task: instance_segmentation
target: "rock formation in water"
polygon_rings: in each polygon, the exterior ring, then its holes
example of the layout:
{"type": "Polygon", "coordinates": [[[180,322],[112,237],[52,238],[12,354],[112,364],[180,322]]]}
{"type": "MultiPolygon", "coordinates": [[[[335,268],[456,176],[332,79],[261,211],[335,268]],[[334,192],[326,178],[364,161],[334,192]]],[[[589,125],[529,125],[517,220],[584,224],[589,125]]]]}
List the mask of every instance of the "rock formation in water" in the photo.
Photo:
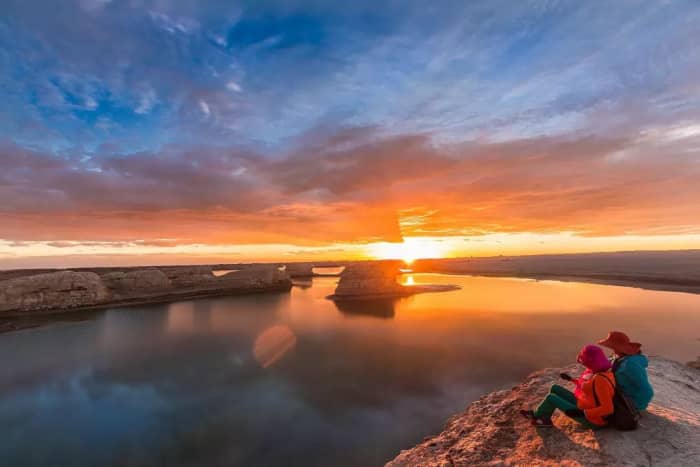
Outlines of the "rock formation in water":
{"type": "Polygon", "coordinates": [[[217,277],[212,274],[212,268],[207,266],[192,266],[149,268],[110,268],[78,271],[62,270],[37,274],[19,275],[0,281],[0,316],[18,315],[33,312],[59,311],[127,304],[165,301],[219,295],[290,290],[291,281],[285,269],[272,265],[251,265],[236,272],[217,277]]]}
{"type": "MultiPolygon", "coordinates": [[[[669,360],[653,357],[650,362],[649,375],[656,394],[648,411],[641,419],[639,429],[631,432],[622,432],[612,429],[593,431],[584,429],[577,423],[560,414],[554,418],[555,427],[534,428],[517,413],[520,408],[535,407],[553,383],[561,384],[560,369],[543,370],[532,374],[521,384],[510,390],[498,391],[485,396],[470,405],[465,413],[452,417],[441,434],[427,438],[418,446],[402,452],[386,466],[393,467],[420,466],[505,466],[509,465],[566,466],[696,466],[700,457],[700,371],[669,360]]],[[[564,370],[572,374],[581,370],[573,366],[564,370]]]]}
{"type": "Polygon", "coordinates": [[[332,298],[337,299],[366,297],[370,298],[381,297],[401,296],[411,294],[409,288],[401,285],[396,281],[400,273],[400,261],[379,261],[374,262],[358,263],[347,266],[340,276],[338,285],[332,298]]]}
{"type": "Polygon", "coordinates": [[[315,274],[313,272],[314,264],[310,263],[286,263],[286,269],[291,278],[308,278],[313,276],[315,274]]]}
{"type": "Polygon", "coordinates": [[[386,260],[380,261],[359,263],[348,265],[340,275],[340,279],[334,294],[327,298],[335,300],[378,299],[406,296],[419,293],[432,292],[444,292],[459,289],[456,285],[438,284],[400,285],[397,280],[401,273],[400,268],[403,263],[400,261],[386,260]]]}
{"type": "Polygon", "coordinates": [[[331,262],[324,261],[320,262],[307,262],[287,263],[284,265],[291,278],[304,279],[319,276],[335,276],[340,274],[334,273],[318,273],[314,272],[314,268],[342,268],[351,263],[346,261],[342,262],[331,262]]]}

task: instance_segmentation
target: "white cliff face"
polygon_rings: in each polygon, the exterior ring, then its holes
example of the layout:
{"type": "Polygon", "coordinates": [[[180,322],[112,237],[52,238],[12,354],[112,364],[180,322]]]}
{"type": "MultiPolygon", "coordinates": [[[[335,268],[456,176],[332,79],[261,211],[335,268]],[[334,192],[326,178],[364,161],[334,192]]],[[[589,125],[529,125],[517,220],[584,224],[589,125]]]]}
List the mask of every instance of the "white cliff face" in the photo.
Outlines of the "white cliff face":
{"type": "Polygon", "coordinates": [[[58,271],[28,275],[0,281],[0,314],[13,315],[35,312],[58,311],[123,304],[173,300],[205,296],[288,290],[292,287],[288,272],[275,266],[262,265],[248,267],[234,273],[218,277],[212,275],[212,268],[207,266],[148,268],[129,268],[120,270],[70,271],[58,271]]]}
{"type": "Polygon", "coordinates": [[[153,268],[151,269],[143,269],[131,271],[124,271],[108,273],[101,276],[104,283],[111,292],[114,298],[129,298],[163,293],[173,289],[173,285],[166,275],[158,269],[153,268]]]}
{"type": "MultiPolygon", "coordinates": [[[[697,466],[700,459],[700,371],[670,360],[651,357],[649,371],[650,380],[655,390],[655,397],[636,431],[622,432],[611,429],[593,431],[582,428],[579,424],[560,414],[554,416],[555,427],[535,428],[518,414],[518,409],[535,407],[553,383],[562,384],[558,376],[562,369],[547,369],[532,374],[521,384],[510,390],[498,391],[485,396],[470,405],[465,412],[450,419],[442,433],[425,439],[421,444],[402,452],[386,466],[393,467],[418,466],[535,466],[697,466]]],[[[562,371],[574,373],[581,368],[573,366],[562,371]]]]}
{"type": "Polygon", "coordinates": [[[97,274],[90,272],[59,271],[50,273],[40,274],[12,279],[0,283],[0,312],[25,309],[34,310],[65,309],[94,306],[106,302],[111,296],[109,291],[97,274]]]}

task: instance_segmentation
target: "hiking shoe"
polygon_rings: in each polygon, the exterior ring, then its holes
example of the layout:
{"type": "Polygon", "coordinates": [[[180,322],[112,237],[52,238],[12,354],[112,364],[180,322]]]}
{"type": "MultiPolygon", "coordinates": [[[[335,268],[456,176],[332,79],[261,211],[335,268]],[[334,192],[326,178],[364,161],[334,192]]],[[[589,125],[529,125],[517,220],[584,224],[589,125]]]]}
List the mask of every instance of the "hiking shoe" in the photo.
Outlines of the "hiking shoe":
{"type": "Polygon", "coordinates": [[[551,418],[544,418],[535,416],[534,411],[530,410],[520,410],[519,413],[524,417],[530,420],[531,425],[536,426],[541,426],[545,427],[549,426],[553,426],[551,418]]]}
{"type": "Polygon", "coordinates": [[[546,427],[550,427],[553,426],[553,422],[552,422],[551,418],[544,418],[536,417],[531,420],[531,425],[536,426],[546,427]]]}

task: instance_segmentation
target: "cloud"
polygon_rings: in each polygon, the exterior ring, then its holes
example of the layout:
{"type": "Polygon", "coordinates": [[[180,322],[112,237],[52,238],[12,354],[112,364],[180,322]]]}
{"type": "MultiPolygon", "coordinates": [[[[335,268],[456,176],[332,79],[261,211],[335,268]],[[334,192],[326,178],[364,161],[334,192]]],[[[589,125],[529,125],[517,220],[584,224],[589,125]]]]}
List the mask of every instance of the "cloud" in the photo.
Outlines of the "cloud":
{"type": "Polygon", "coordinates": [[[98,108],[98,104],[96,100],[92,97],[89,96],[84,99],[84,108],[88,110],[95,110],[98,108]]]}
{"type": "Polygon", "coordinates": [[[309,149],[303,148],[290,158],[263,165],[260,170],[274,183],[282,187],[288,194],[297,194],[315,190],[322,190],[336,196],[359,191],[381,190],[390,187],[394,181],[408,182],[414,180],[429,177],[433,173],[446,170],[456,162],[432,148],[429,137],[422,135],[412,135],[387,138],[383,140],[363,142],[347,148],[348,143],[341,134],[338,139],[328,141],[327,146],[309,149]]]}
{"type": "Polygon", "coordinates": [[[134,112],[138,114],[146,114],[150,112],[156,104],[158,100],[156,94],[154,90],[149,88],[142,93],[139,97],[137,106],[134,108],[134,112]]]}
{"type": "Polygon", "coordinates": [[[210,108],[207,102],[203,100],[200,100],[199,102],[199,106],[202,112],[207,116],[209,116],[211,112],[210,109],[210,108]]]}
{"type": "Polygon", "coordinates": [[[179,19],[175,19],[164,13],[156,11],[150,11],[149,15],[153,22],[160,28],[172,34],[176,33],[191,34],[198,30],[200,26],[196,20],[184,17],[179,19]]]}
{"type": "Polygon", "coordinates": [[[242,90],[239,84],[238,84],[234,81],[230,81],[226,83],[226,88],[232,91],[237,92],[241,92],[242,90]]]}
{"type": "Polygon", "coordinates": [[[100,11],[112,2],[112,0],[79,0],[80,5],[88,12],[93,12],[100,11]]]}
{"type": "Polygon", "coordinates": [[[694,47],[694,26],[700,17],[700,9],[693,3],[658,3],[642,12],[625,3],[616,4],[601,15],[596,4],[560,4],[536,1],[520,2],[493,1],[486,5],[454,2],[426,10],[421,2],[386,2],[379,6],[362,0],[344,8],[322,3],[266,2],[235,5],[222,1],[198,2],[108,2],[69,1],[52,15],[37,15],[28,2],[10,0],[4,4],[6,21],[0,37],[7,49],[6,65],[15,64],[17,72],[1,77],[11,124],[3,124],[7,136],[17,136],[18,119],[37,120],[54,134],[41,144],[44,150],[58,145],[94,144],[107,136],[94,124],[99,116],[117,122],[119,131],[106,135],[132,149],[155,149],[176,139],[199,145],[208,141],[280,147],[317,125],[383,126],[397,134],[429,133],[446,141],[466,140],[486,136],[502,140],[580,132],[601,132],[679,117],[697,107],[695,85],[700,77],[700,59],[694,47]],[[45,80],[69,74],[93,84],[96,118],[54,104],[45,80]],[[136,119],[125,108],[141,117],[148,114],[150,100],[143,87],[153,89],[159,100],[158,114],[136,119]],[[217,117],[201,119],[202,113],[217,117]],[[238,91],[245,81],[245,94],[238,91]]]}
{"type": "Polygon", "coordinates": [[[425,9],[424,2],[356,2],[342,8],[331,2],[254,2],[233,6],[228,2],[140,2],[68,1],[50,15],[38,15],[30,2],[11,0],[3,3],[0,66],[13,72],[0,74],[0,148],[0,237],[11,241],[86,242],[163,242],[170,244],[264,242],[323,244],[401,239],[401,235],[472,235],[484,232],[540,232],[571,231],[590,236],[697,232],[700,64],[696,30],[700,9],[695,2],[658,2],[641,11],[633,5],[619,1],[602,13],[595,3],[519,2],[454,2],[425,9]]]}
{"type": "Polygon", "coordinates": [[[271,159],[269,155],[214,148],[164,149],[162,153],[106,154],[94,156],[81,165],[62,158],[5,144],[0,151],[0,193],[3,199],[0,238],[17,241],[157,241],[166,237],[176,243],[287,243],[320,245],[342,242],[396,241],[403,235],[460,236],[496,232],[574,232],[589,236],[691,233],[700,232],[694,213],[700,200],[696,187],[700,181],[697,150],[689,152],[682,142],[643,144],[635,137],[534,138],[500,143],[473,142],[448,145],[435,144],[428,135],[382,136],[374,131],[349,131],[308,138],[299,148],[280,160],[271,159]],[[613,156],[622,151],[628,155],[622,159],[613,156]]]}

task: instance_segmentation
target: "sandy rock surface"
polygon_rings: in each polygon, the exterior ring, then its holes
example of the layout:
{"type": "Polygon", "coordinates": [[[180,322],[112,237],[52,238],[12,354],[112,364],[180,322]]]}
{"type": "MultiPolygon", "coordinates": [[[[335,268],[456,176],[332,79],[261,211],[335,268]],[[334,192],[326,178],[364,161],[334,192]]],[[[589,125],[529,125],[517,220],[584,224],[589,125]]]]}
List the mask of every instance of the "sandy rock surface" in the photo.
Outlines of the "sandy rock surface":
{"type": "MultiPolygon", "coordinates": [[[[562,369],[547,369],[532,374],[521,384],[510,390],[494,392],[472,403],[463,414],[453,417],[439,435],[427,438],[420,445],[402,452],[386,465],[392,467],[415,466],[650,466],[700,466],[700,371],[682,364],[660,358],[651,358],[649,376],[657,394],[637,431],[623,432],[612,429],[593,431],[583,429],[575,422],[560,414],[554,417],[555,428],[534,428],[516,412],[521,408],[534,407],[547,392],[551,384],[563,382],[557,377],[562,369]]],[[[573,374],[581,371],[580,367],[573,366],[564,370],[573,374]]]]}
{"type": "Polygon", "coordinates": [[[164,273],[157,269],[154,268],[150,269],[142,269],[130,271],[108,273],[101,276],[105,285],[112,293],[115,298],[124,298],[137,297],[152,294],[161,294],[173,288],[172,283],[164,273]]]}
{"type": "Polygon", "coordinates": [[[110,298],[110,293],[98,275],[91,272],[60,271],[10,279],[3,282],[0,288],[0,311],[19,309],[41,310],[46,309],[68,309],[83,306],[89,306],[102,303],[110,298]]]}

